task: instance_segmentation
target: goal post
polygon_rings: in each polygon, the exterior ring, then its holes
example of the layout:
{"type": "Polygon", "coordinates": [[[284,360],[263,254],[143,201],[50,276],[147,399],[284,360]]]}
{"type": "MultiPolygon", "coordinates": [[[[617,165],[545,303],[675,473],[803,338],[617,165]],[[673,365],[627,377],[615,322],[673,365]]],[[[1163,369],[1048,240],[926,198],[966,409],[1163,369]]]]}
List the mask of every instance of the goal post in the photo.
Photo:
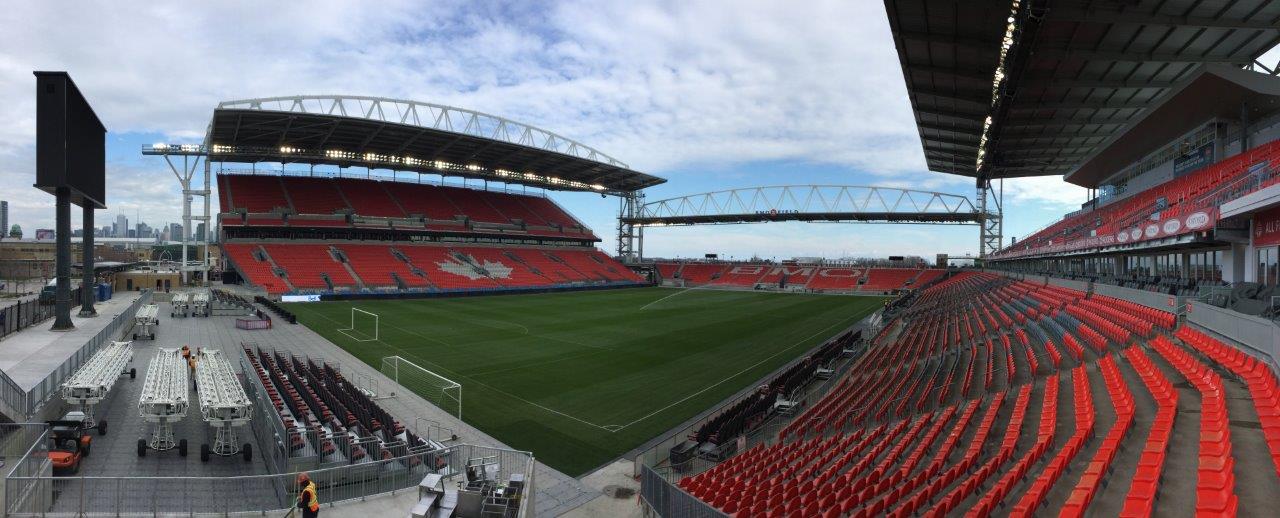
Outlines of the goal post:
{"type": "Polygon", "coordinates": [[[383,357],[381,368],[381,372],[401,386],[422,397],[444,411],[451,413],[461,420],[462,402],[462,388],[460,384],[416,364],[399,356],[383,357]]]}
{"type": "Polygon", "coordinates": [[[371,342],[379,340],[379,332],[380,316],[374,313],[354,307],[350,309],[350,323],[348,327],[336,329],[356,342],[371,342]]]}

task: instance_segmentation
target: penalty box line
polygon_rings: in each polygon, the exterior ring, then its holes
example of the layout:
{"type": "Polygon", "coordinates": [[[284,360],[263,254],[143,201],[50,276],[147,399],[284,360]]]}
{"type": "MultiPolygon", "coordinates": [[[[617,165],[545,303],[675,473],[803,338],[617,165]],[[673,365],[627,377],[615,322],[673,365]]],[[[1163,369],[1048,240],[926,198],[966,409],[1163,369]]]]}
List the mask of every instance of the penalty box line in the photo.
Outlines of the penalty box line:
{"type": "MultiPolygon", "coordinates": [[[[376,342],[381,344],[404,355],[433,366],[454,375],[455,377],[462,378],[493,391],[526,404],[592,427],[613,433],[626,427],[622,425],[599,425],[560,411],[533,402],[474,379],[469,376],[454,372],[404,349],[377,338],[376,342]]],[[[440,340],[425,336],[413,331],[389,324],[387,327],[429,340],[437,342],[452,348],[457,347],[440,340]]],[[[332,322],[339,323],[331,317],[318,312],[308,311],[332,322]]]]}

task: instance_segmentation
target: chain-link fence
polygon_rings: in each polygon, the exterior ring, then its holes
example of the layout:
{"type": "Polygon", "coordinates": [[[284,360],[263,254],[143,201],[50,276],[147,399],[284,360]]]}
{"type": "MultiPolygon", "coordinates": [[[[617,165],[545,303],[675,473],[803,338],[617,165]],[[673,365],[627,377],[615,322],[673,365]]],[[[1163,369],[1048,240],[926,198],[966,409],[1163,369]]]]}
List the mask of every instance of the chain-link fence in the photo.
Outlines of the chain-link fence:
{"type": "MultiPolygon", "coordinates": [[[[7,516],[135,516],[139,515],[258,514],[291,508],[299,492],[295,473],[229,477],[52,477],[42,436],[4,481],[5,509],[7,516]]],[[[444,475],[446,481],[464,481],[467,467],[480,461],[494,468],[488,473],[497,481],[511,481],[513,473],[523,476],[526,487],[517,503],[518,516],[525,516],[532,507],[534,488],[534,462],[531,453],[473,445],[457,445],[445,449],[307,472],[317,487],[319,501],[325,506],[416,487],[429,472],[444,475]]]]}

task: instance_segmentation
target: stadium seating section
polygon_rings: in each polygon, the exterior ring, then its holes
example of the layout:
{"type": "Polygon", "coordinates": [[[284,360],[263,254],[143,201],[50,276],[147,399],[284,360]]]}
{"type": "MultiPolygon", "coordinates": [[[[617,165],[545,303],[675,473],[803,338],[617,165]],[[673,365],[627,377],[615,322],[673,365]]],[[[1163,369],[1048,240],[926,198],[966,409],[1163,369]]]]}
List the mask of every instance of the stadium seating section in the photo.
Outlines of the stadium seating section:
{"type": "MultiPolygon", "coordinates": [[[[1053,246],[1072,248],[1071,243],[1095,236],[1111,236],[1147,223],[1154,217],[1159,220],[1188,216],[1196,211],[1215,209],[1226,202],[1280,181],[1280,141],[1275,141],[1252,149],[1217,163],[1090,211],[1086,210],[1075,213],[1042,229],[1006,248],[1005,252],[1033,253],[1038,249],[1053,246]]],[[[1196,230],[1183,227],[1182,234],[1196,230]]]]}
{"type": "MultiPolygon", "coordinates": [[[[430,445],[393,418],[366,394],[344,379],[341,373],[328,364],[296,356],[286,356],[276,351],[271,352],[245,344],[242,350],[279,418],[287,436],[285,440],[291,457],[319,457],[325,462],[363,463],[393,459],[430,449],[430,445]]],[[[420,467],[422,457],[409,457],[407,468],[420,467]]]]}
{"type": "MultiPolygon", "coordinates": [[[[1175,315],[1118,299],[980,272],[961,272],[909,296],[887,323],[830,383],[825,394],[802,408],[777,434],[722,461],[684,475],[677,483],[683,490],[732,516],[1032,516],[1269,515],[1280,487],[1280,387],[1270,366],[1220,339],[1178,322],[1175,315]]],[[[826,349],[704,423],[689,439],[699,444],[730,444],[771,417],[776,402],[787,398],[820,365],[846,353],[826,349]]]]}
{"type": "Polygon", "coordinates": [[[591,231],[548,198],[447,186],[345,178],[325,178],[223,174],[218,177],[221,221],[226,226],[273,226],[312,227],[387,226],[388,222],[399,228],[483,232],[520,233],[542,236],[598,240],[591,231]]]}
{"type": "Polygon", "coordinates": [[[425,244],[335,240],[321,244],[294,240],[229,239],[223,246],[224,255],[249,283],[263,287],[270,294],[332,292],[416,290],[427,291],[496,290],[645,282],[640,276],[598,250],[582,246],[582,241],[599,241],[587,228],[548,198],[454,187],[357,179],[227,174],[219,176],[221,221],[224,226],[319,228],[355,227],[460,233],[479,233],[560,238],[569,246],[545,247],[526,245],[425,244]]]}
{"type": "Polygon", "coordinates": [[[224,254],[251,284],[262,286],[270,293],[346,291],[368,290],[379,291],[414,289],[434,291],[516,289],[568,285],[627,283],[642,283],[645,279],[598,250],[581,248],[547,249],[543,248],[406,244],[372,244],[362,243],[306,244],[293,242],[243,243],[223,244],[224,254]]]}
{"type": "Polygon", "coordinates": [[[941,277],[946,271],[941,269],[836,267],[762,263],[738,263],[660,262],[656,264],[663,280],[683,280],[685,286],[725,286],[752,287],[758,285],[773,287],[798,287],[814,291],[837,291],[881,293],[912,287],[925,286],[941,277]]]}

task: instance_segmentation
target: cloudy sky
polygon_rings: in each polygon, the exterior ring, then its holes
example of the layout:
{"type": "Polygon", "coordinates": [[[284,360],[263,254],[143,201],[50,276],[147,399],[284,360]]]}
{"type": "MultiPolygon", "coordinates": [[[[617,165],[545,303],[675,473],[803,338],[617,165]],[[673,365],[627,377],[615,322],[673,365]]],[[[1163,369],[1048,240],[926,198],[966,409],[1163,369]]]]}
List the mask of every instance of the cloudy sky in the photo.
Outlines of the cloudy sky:
{"type": "MultiPolygon", "coordinates": [[[[528,2],[418,1],[286,3],[263,7],[261,2],[53,2],[21,0],[0,11],[0,155],[0,198],[10,201],[11,219],[26,229],[52,227],[52,198],[34,189],[34,70],[68,70],[108,127],[108,209],[96,217],[105,224],[119,212],[155,225],[180,220],[178,185],[161,158],[140,156],[139,147],[154,142],[196,142],[214,107],[221,100],[301,94],[356,94],[437,102],[505,116],[583,141],[668,182],[648,192],[649,200],[730,188],[790,184],[830,184],[907,186],[972,195],[972,180],[927,172],[882,4],[879,0],[810,1],[803,10],[778,1],[663,2],[601,1],[528,2]]],[[[712,251],[737,257],[862,256],[976,252],[977,227],[806,224],[653,229],[647,233],[646,255],[690,256],[712,251]]],[[[1083,203],[1086,194],[1055,177],[1006,182],[1006,235],[1024,235],[1083,203]]],[[[556,198],[601,235],[603,248],[613,251],[616,202],[588,194],[555,194],[556,198]]]]}

